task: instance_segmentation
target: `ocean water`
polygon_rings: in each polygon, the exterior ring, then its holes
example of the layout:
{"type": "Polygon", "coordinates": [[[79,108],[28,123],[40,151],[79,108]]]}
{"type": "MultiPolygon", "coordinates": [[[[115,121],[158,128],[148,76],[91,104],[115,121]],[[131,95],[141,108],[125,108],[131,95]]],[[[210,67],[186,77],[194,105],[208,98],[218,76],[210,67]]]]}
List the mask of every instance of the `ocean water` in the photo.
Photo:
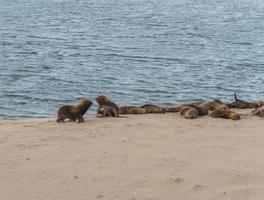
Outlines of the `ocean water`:
{"type": "MultiPolygon", "coordinates": [[[[166,106],[175,102],[188,102],[199,99],[206,99],[219,98],[226,101],[232,101],[234,91],[242,98],[247,100],[259,98],[264,100],[264,0],[258,0],[119,0],[0,0],[0,116],[53,116],[61,105],[78,103],[79,99],[86,98],[94,100],[97,95],[103,94],[108,96],[120,105],[139,105],[150,103],[166,106]]],[[[96,102],[91,110],[96,110],[96,102]]]]}

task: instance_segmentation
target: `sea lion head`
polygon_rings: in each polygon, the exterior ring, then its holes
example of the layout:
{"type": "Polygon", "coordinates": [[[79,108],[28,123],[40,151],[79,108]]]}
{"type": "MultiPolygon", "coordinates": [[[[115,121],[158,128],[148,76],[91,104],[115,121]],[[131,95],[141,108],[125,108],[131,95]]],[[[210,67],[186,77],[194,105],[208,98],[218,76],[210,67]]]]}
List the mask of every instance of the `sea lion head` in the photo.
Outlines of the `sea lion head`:
{"type": "Polygon", "coordinates": [[[79,105],[80,106],[86,106],[84,107],[89,106],[89,107],[94,103],[88,99],[81,99],[79,105]]]}
{"type": "Polygon", "coordinates": [[[230,114],[230,118],[234,120],[240,120],[240,115],[239,114],[235,112],[231,112],[230,114]]]}
{"type": "Polygon", "coordinates": [[[80,114],[83,115],[84,115],[93,103],[88,99],[82,99],[81,101],[80,99],[80,103],[77,105],[77,109],[79,109],[80,114]]]}
{"type": "Polygon", "coordinates": [[[107,105],[110,100],[105,96],[99,96],[95,98],[97,99],[96,100],[99,105],[107,105]]]}
{"type": "Polygon", "coordinates": [[[196,108],[189,106],[185,106],[180,110],[180,114],[186,119],[194,119],[198,117],[199,116],[199,112],[196,108]]]}

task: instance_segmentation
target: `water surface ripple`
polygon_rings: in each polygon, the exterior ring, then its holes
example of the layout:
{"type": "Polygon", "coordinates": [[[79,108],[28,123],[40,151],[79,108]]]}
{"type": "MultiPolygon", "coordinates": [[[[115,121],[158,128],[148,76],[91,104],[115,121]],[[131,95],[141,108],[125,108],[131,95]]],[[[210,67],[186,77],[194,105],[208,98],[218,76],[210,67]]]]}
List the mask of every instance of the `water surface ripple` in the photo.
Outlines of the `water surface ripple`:
{"type": "MultiPolygon", "coordinates": [[[[74,103],[85,97],[94,100],[97,95],[104,94],[109,96],[121,105],[137,105],[151,102],[156,104],[165,105],[178,101],[187,102],[197,99],[220,98],[224,100],[232,100],[232,96],[235,91],[244,99],[264,98],[263,88],[264,58],[264,0],[219,0],[215,1],[207,0],[130,0],[124,1],[108,0],[0,0],[0,116],[52,116],[60,105],[74,103]]],[[[96,110],[96,105],[91,109],[96,110]]]]}

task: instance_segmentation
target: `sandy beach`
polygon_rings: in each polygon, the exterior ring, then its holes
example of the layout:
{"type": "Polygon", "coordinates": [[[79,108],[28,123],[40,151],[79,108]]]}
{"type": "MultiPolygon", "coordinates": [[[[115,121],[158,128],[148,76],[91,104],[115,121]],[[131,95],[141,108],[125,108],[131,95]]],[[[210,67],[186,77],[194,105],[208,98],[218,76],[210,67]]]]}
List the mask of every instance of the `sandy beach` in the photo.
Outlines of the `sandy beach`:
{"type": "Polygon", "coordinates": [[[43,119],[32,119],[0,120],[0,200],[90,200],[95,199],[120,200],[217,200],[247,200],[264,199],[264,119],[242,113],[242,119],[238,121],[211,118],[206,116],[193,120],[185,120],[175,113],[169,114],[130,115],[120,118],[112,118],[98,119],[91,115],[86,115],[84,124],[70,123],[59,124],[55,122],[55,118],[43,119]]]}

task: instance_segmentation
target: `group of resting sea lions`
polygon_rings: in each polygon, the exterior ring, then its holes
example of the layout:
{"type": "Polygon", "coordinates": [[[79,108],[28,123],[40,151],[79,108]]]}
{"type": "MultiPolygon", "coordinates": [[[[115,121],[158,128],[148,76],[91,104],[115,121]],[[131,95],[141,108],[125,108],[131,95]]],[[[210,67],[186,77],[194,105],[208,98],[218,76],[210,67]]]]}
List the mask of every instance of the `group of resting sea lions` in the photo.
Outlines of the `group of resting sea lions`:
{"type": "MultiPolygon", "coordinates": [[[[250,108],[255,110],[252,111],[253,114],[264,118],[264,101],[258,100],[253,102],[249,102],[242,100],[238,99],[235,93],[235,101],[231,103],[225,103],[220,100],[216,99],[209,101],[199,101],[187,104],[177,104],[169,108],[163,108],[152,104],[148,104],[141,106],[123,106],[119,107],[112,101],[108,97],[104,96],[98,96],[96,100],[98,104],[97,117],[117,117],[121,114],[142,114],[155,113],[178,112],[186,119],[194,119],[200,116],[208,115],[214,118],[222,118],[236,120],[240,120],[240,115],[236,112],[229,110],[232,108],[242,109],[246,109],[250,108]]],[[[57,122],[64,122],[65,119],[69,119],[69,121],[81,123],[84,122],[83,116],[91,106],[93,103],[92,101],[87,99],[82,99],[78,105],[65,105],[59,108],[57,118],[57,122]]]]}

